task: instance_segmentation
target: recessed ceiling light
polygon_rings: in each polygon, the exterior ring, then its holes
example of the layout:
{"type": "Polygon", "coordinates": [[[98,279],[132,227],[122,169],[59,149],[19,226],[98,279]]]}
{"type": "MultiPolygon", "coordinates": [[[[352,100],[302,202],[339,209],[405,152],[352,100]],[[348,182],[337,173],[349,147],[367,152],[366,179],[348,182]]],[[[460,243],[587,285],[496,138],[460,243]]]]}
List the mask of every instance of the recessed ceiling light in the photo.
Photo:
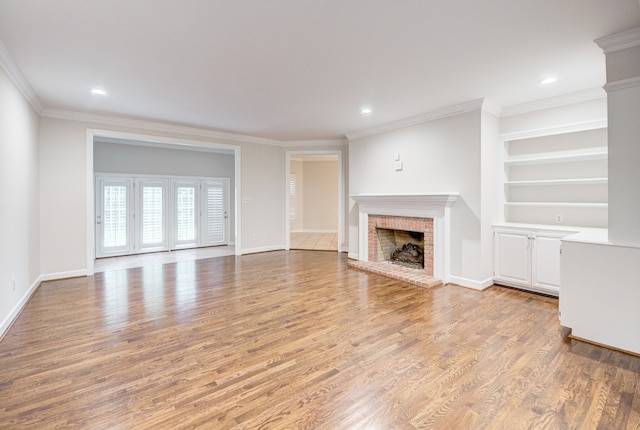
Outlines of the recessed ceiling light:
{"type": "Polygon", "coordinates": [[[554,83],[557,81],[557,78],[553,77],[548,77],[539,81],[540,84],[542,85],[546,85],[554,83]]]}
{"type": "Polygon", "coordinates": [[[104,89],[100,88],[92,88],[91,91],[91,93],[95,95],[99,95],[103,96],[107,95],[107,93],[104,89]]]}
{"type": "Polygon", "coordinates": [[[372,109],[367,107],[361,109],[361,114],[365,116],[367,116],[371,114],[372,113],[372,109]]]}

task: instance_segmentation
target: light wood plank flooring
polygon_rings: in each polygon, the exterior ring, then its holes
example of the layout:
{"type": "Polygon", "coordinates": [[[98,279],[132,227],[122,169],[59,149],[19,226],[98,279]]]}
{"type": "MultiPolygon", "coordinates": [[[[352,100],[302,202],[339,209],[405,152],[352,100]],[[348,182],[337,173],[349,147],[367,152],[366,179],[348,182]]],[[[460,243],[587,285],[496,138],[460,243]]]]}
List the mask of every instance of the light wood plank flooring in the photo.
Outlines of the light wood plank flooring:
{"type": "Polygon", "coordinates": [[[371,273],[349,269],[344,254],[309,251],[282,251],[237,257],[232,256],[105,272],[93,277],[44,282],[0,344],[0,429],[78,428],[83,429],[170,429],[191,428],[226,429],[636,429],[640,427],[640,358],[567,339],[557,319],[557,299],[494,286],[483,292],[452,286],[426,289],[371,273]]]}
{"type": "Polygon", "coordinates": [[[338,251],[338,242],[337,233],[322,233],[302,232],[290,233],[290,249],[309,250],[317,250],[338,251]]]}

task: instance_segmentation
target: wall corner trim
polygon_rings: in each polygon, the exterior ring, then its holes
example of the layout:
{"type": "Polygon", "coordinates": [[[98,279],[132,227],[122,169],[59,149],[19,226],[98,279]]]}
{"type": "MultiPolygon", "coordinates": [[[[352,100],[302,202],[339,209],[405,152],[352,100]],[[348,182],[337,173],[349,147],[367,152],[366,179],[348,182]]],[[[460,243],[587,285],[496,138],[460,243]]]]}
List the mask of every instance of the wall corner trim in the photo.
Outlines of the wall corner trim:
{"type": "Polygon", "coordinates": [[[44,108],[43,104],[28,81],[11,56],[8,50],[2,41],[0,41],[0,66],[5,72],[13,83],[36,111],[38,114],[42,114],[44,108]]]}

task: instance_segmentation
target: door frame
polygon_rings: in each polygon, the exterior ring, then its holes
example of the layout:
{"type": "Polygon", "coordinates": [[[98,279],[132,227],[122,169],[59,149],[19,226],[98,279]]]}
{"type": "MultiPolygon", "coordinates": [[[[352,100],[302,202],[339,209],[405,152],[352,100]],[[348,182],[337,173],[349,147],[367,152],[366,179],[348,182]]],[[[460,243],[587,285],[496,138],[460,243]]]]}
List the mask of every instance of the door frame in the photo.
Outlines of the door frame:
{"type": "Polygon", "coordinates": [[[213,152],[223,150],[234,154],[234,189],[229,191],[234,194],[234,221],[235,231],[233,235],[235,246],[235,255],[242,255],[241,242],[241,206],[240,202],[241,196],[241,146],[219,143],[166,137],[88,128],[86,132],[86,174],[85,178],[86,190],[86,239],[87,277],[95,274],[95,192],[94,169],[94,142],[96,138],[109,138],[121,140],[119,143],[141,146],[166,147],[188,150],[208,150],[213,152]]]}
{"type": "Polygon", "coordinates": [[[338,160],[338,252],[345,252],[342,246],[344,239],[344,183],[343,160],[343,153],[341,149],[335,150],[294,150],[286,151],[285,166],[284,190],[285,194],[285,214],[284,218],[285,244],[285,249],[290,251],[290,210],[289,183],[291,159],[293,157],[303,155],[337,155],[338,160]]]}

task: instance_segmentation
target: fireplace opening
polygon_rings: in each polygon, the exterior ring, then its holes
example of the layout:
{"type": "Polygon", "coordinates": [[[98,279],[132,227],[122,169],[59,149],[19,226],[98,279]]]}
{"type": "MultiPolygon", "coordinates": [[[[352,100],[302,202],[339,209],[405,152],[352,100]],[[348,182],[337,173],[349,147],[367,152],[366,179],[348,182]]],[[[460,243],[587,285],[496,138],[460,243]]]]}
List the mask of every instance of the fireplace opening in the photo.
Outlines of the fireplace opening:
{"type": "Polygon", "coordinates": [[[376,233],[378,246],[377,261],[386,261],[406,267],[423,270],[425,266],[424,253],[424,233],[411,231],[380,228],[376,228],[376,233]]]}

